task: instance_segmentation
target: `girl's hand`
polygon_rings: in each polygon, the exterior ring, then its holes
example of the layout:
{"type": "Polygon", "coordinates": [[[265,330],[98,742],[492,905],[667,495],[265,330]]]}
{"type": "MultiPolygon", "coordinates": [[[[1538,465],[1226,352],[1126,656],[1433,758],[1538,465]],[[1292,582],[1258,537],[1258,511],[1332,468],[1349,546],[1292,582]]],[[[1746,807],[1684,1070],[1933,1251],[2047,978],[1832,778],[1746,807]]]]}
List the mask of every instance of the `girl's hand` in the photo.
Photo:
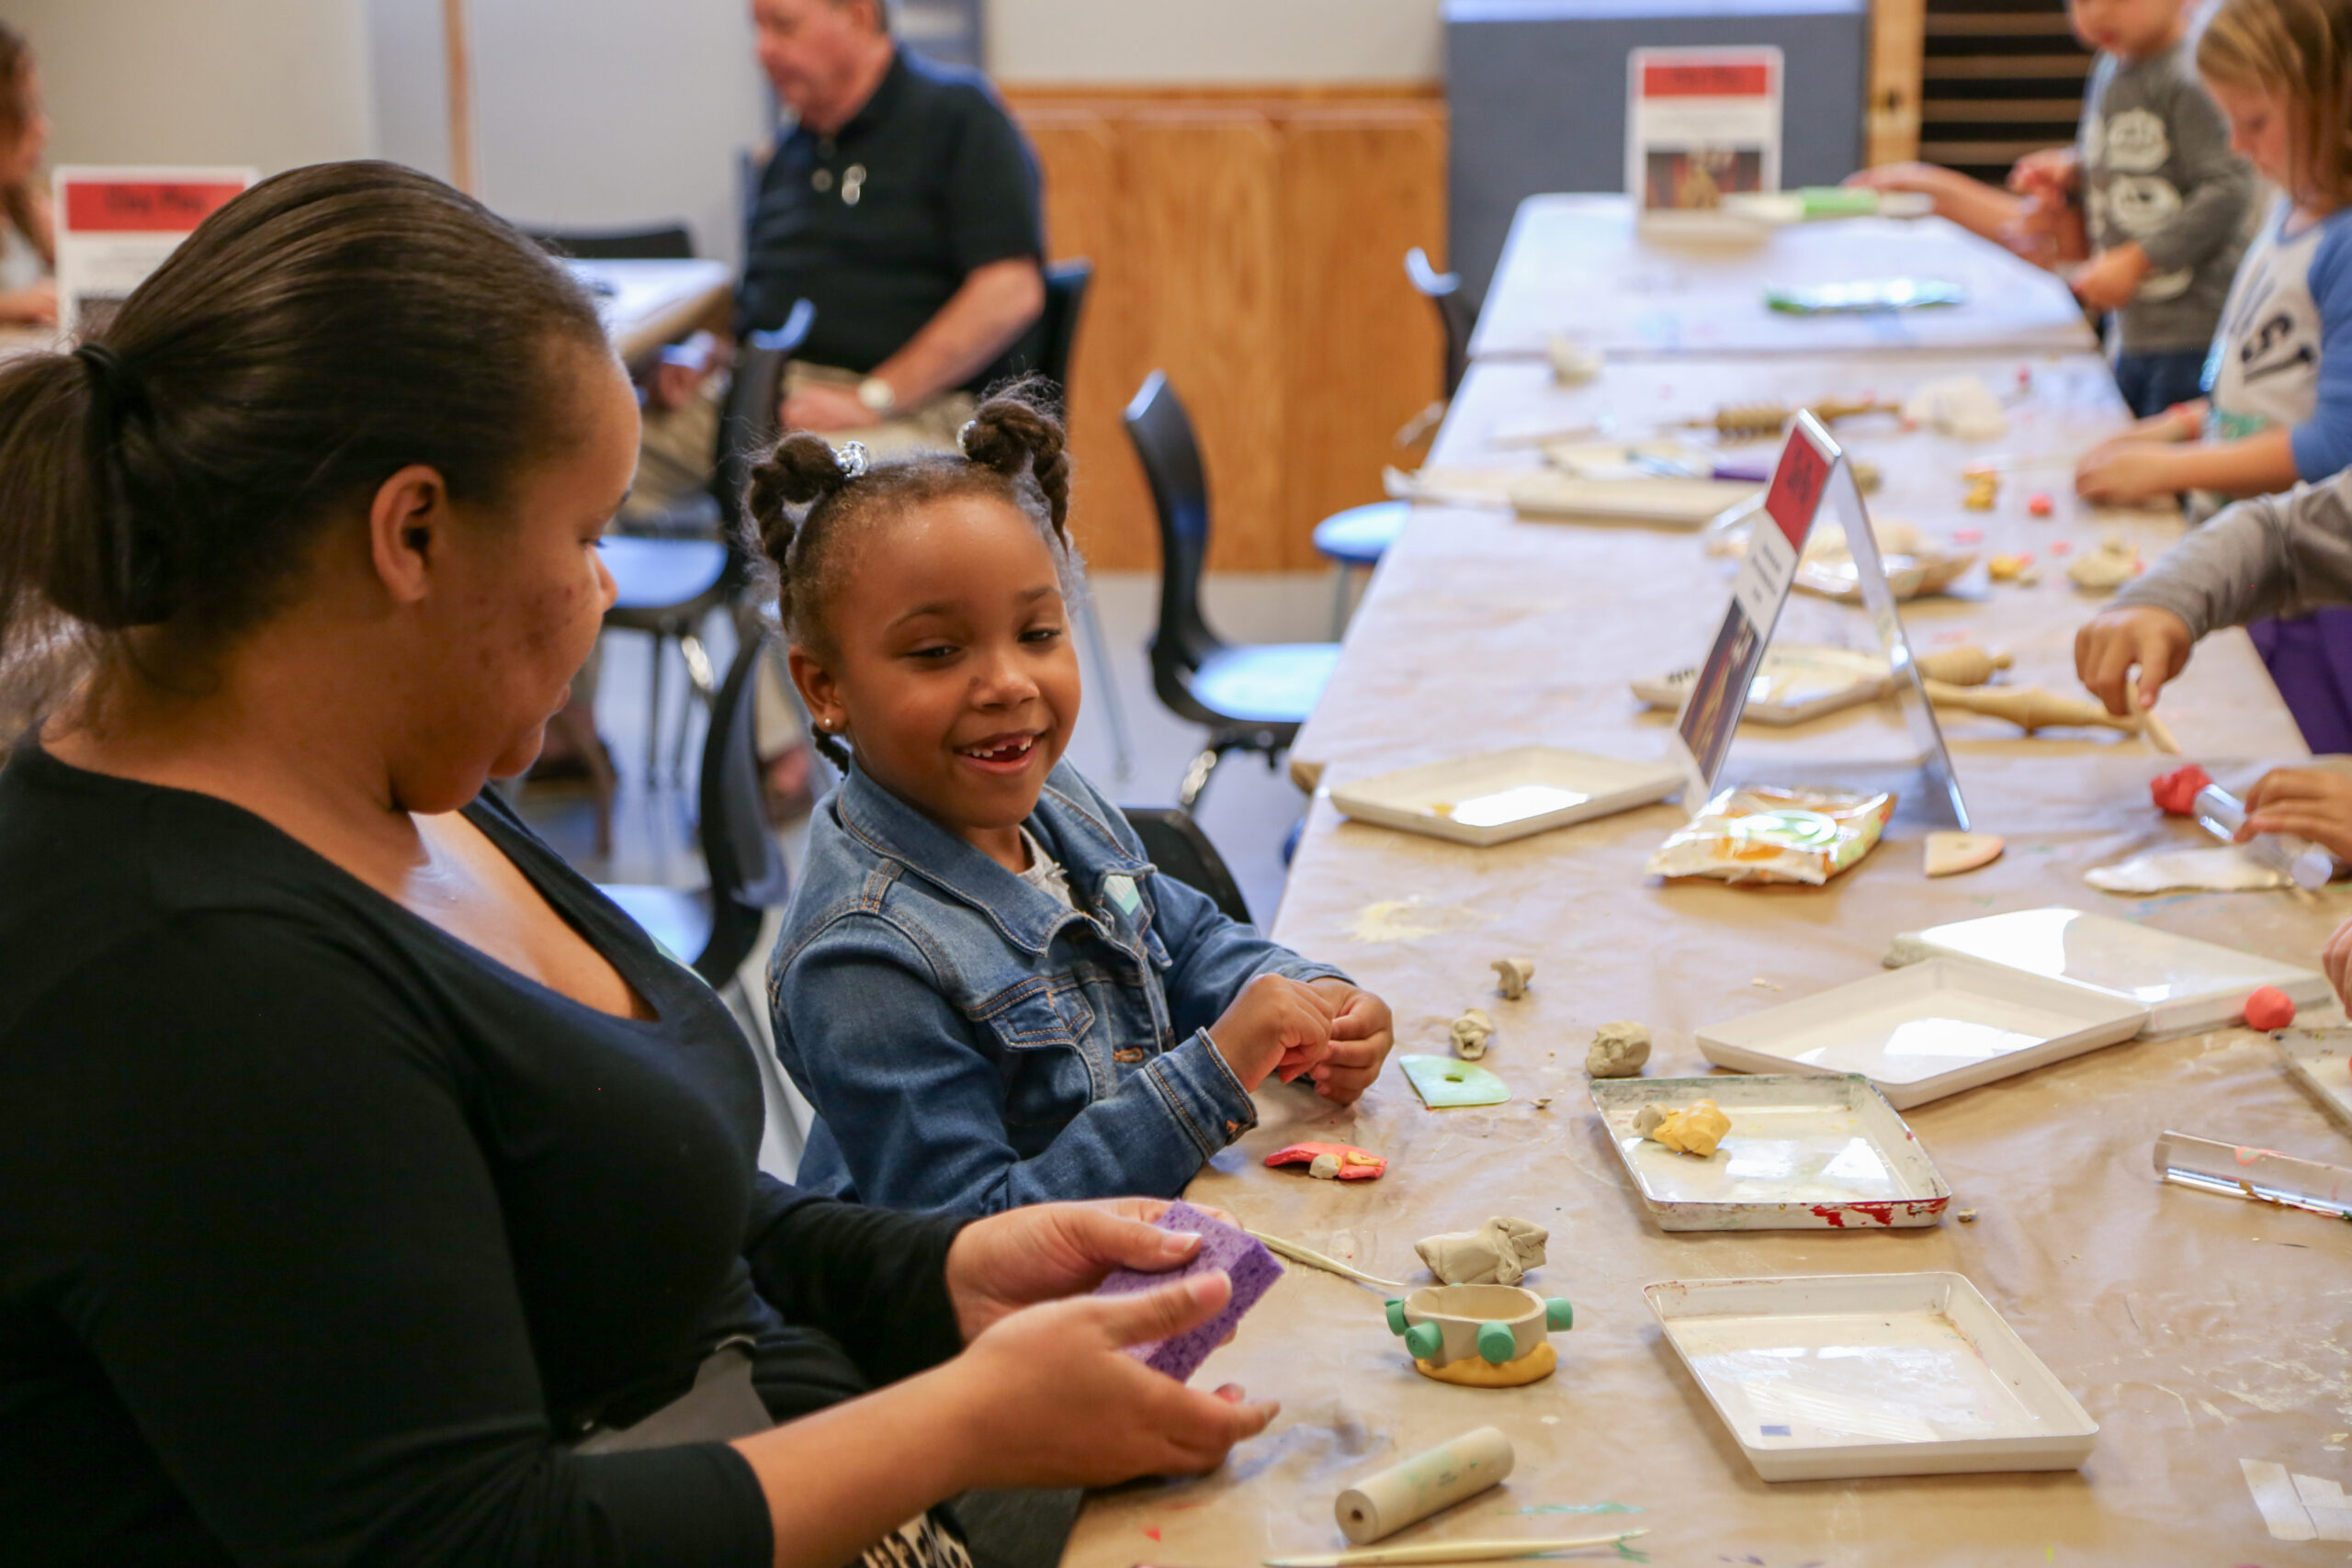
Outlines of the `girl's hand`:
{"type": "Polygon", "coordinates": [[[1245,1090],[1254,1090],[1270,1073],[1278,1072],[1286,1083],[1322,1062],[1329,1049],[1337,1005],[1316,988],[1284,976],[1268,974],[1252,980],[1209,1030],[1210,1038],[1245,1090]]]}
{"type": "Polygon", "coordinates": [[[2098,254],[2070,275],[2069,286],[2084,305],[2095,310],[2117,310],[2129,303],[2153,267],[2144,251],[2137,243],[2127,243],[2098,254]]]}
{"type": "Polygon", "coordinates": [[[2352,920],[2347,920],[2335,931],[2324,948],[2323,958],[2324,970],[2339,1000],[2348,1008],[2352,1008],[2352,990],[2347,990],[2347,983],[2352,981],[2352,920]]]}
{"type": "Polygon", "coordinates": [[[2264,775],[2245,796],[2247,818],[2235,838],[2242,843],[2261,833],[2283,833],[2303,838],[2329,851],[2340,860],[2352,861],[2352,777],[2322,768],[2275,769],[2264,775]]]}
{"type": "Polygon", "coordinates": [[[2026,154],[2015,163],[2007,179],[2007,188],[2021,195],[2038,197],[2062,203],[2079,180],[2079,162],[2075,148],[2048,148],[2026,154]]]}
{"type": "Polygon", "coordinates": [[[55,325],[59,314],[56,285],[53,279],[41,279],[21,289],[0,293],[0,321],[41,325],[55,325]]]}
{"type": "Polygon", "coordinates": [[[1338,1106],[1352,1105],[1378,1075],[1393,1045],[1393,1019],[1388,1006],[1375,995],[1332,976],[1311,982],[1314,988],[1331,1001],[1337,1010],[1332,1021],[1329,1048],[1323,1059],[1309,1070],[1318,1093],[1338,1106]]]}
{"type": "Polygon", "coordinates": [[[1230,1280],[1219,1270],[1149,1292],[1105,1298],[1088,1296],[1029,1307],[998,1321],[938,1373],[955,1387],[974,1458],[973,1485],[1003,1487],[1102,1486],[1148,1474],[1199,1473],[1216,1467],[1232,1445],[1262,1431],[1280,1407],[1272,1403],[1248,1404],[1243,1391],[1230,1384],[1211,1393],[1190,1388],[1124,1354],[1124,1347],[1163,1339],[1208,1321],[1230,1298],[1230,1280]]]}
{"type": "Polygon", "coordinates": [[[2187,624],[2174,613],[2151,606],[2125,606],[2102,611],[2079,628],[2075,648],[2078,675],[2086,686],[2104,703],[2109,712],[2120,716],[2131,712],[2126,690],[2133,666],[2139,669],[2139,702],[2143,709],[2153,709],[2163,686],[2177,675],[2188,661],[2194,642],[2187,624]]]}
{"type": "Polygon", "coordinates": [[[2077,494],[2084,499],[2098,502],[2127,503],[2170,492],[2181,488],[2172,477],[2173,454],[2165,449],[2171,443],[2116,439],[2095,448],[2079,461],[2075,474],[2077,494]]]}
{"type": "Polygon", "coordinates": [[[945,1280],[966,1341],[973,1341],[1001,1320],[1025,1307],[1092,1291],[1116,1268],[1156,1272],[1176,1268],[1195,1256],[1199,1236],[1158,1230],[1152,1224],[1168,1207],[1164,1201],[1125,1198],[1102,1201],[1039,1204],[983,1218],[962,1229],[951,1246],[946,1263],[945,1280]]]}

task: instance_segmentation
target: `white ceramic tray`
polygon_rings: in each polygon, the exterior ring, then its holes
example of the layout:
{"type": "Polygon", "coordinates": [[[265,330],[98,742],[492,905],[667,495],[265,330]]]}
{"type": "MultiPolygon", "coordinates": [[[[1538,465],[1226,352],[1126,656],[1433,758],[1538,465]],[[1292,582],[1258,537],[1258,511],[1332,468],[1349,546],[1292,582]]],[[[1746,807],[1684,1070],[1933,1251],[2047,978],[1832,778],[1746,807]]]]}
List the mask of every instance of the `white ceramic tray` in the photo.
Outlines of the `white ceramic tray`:
{"type": "Polygon", "coordinates": [[[1491,845],[1662,800],[1677,792],[1685,781],[1679,769],[1662,762],[1635,762],[1558,747],[1527,746],[1450,760],[1358,780],[1331,790],[1332,804],[1351,818],[1479,846],[1491,845]]]}
{"type": "Polygon", "coordinates": [[[1750,1072],[1861,1073],[1877,1085],[1895,1109],[1905,1109],[2132,1037],[2145,1025],[2146,1010],[2130,999],[2069,982],[1955,959],[1937,959],[1875,976],[1698,1031],[1697,1041],[1707,1061],[1750,1072]]]}
{"type": "Polygon", "coordinates": [[[1760,1477],[1767,1482],[1908,1474],[2075,1469],[2090,1454],[2099,1430],[2085,1410],[1963,1276],[1949,1272],[1660,1282],[1644,1292],[1666,1335],[1760,1477]]]}
{"type": "Polygon", "coordinates": [[[1917,1139],[1880,1091],[1864,1077],[1774,1075],[1739,1077],[1594,1079],[1590,1095],[1655,1224],[1666,1231],[1754,1229],[1869,1229],[1934,1225],[1950,1201],[1951,1190],[1917,1139]],[[1702,1160],[1668,1148],[1639,1134],[1634,1120],[1645,1103],[1679,1109],[1700,1098],[1712,1099],[1731,1120],[1731,1130],[1714,1155],[1702,1160]]]}
{"type": "Polygon", "coordinates": [[[2273,1034],[2290,1076],[2310,1093],[2341,1127],[2352,1132],[2352,1028],[2290,1029],[2273,1034]]]}
{"type": "Polygon", "coordinates": [[[1939,955],[1971,959],[2034,975],[2061,978],[2132,999],[2150,1012],[2143,1033],[2149,1039],[2238,1024],[2247,995],[2264,986],[2277,987],[2301,1007],[2324,1005],[2333,995],[2323,974],[2118,919],[2061,907],[2010,912],[1897,935],[1885,959],[1890,967],[1939,955]]]}
{"type": "MultiPolygon", "coordinates": [[[[1875,700],[1890,686],[1887,660],[1875,655],[1821,646],[1792,645],[1769,647],[1762,664],[1751,683],[1742,719],[1770,725],[1792,725],[1875,700]]],[[[1678,714],[1696,677],[1695,666],[1631,683],[1634,694],[1651,707],[1678,714]]]]}

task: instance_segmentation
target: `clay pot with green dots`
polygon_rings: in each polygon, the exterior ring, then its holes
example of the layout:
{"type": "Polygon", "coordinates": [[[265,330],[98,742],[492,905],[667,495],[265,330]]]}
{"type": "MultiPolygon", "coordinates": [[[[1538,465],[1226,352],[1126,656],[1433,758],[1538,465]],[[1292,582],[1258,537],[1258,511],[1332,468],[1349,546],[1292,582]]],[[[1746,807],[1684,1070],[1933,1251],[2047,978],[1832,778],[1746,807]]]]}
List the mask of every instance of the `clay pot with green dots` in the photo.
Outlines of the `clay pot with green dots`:
{"type": "Polygon", "coordinates": [[[1557,1362],[1548,1335],[1573,1327],[1573,1307],[1566,1298],[1545,1298],[1521,1287],[1484,1284],[1426,1287],[1385,1304],[1390,1331],[1402,1337],[1418,1371],[1437,1381],[1478,1387],[1509,1387],[1531,1383],[1551,1374],[1557,1362]]]}

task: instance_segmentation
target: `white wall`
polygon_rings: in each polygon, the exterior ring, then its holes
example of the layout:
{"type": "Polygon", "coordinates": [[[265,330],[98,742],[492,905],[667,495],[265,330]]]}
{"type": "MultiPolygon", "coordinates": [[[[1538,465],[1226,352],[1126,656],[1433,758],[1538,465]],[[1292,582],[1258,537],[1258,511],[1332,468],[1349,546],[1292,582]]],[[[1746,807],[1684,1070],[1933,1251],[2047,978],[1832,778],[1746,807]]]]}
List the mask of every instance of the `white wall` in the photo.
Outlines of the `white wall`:
{"type": "Polygon", "coordinates": [[[54,130],[51,163],[252,164],[266,175],[311,162],[368,155],[375,142],[360,0],[9,0],[6,19],[28,36],[37,55],[54,130]]]}
{"type": "Polygon", "coordinates": [[[1441,0],[987,0],[989,69],[997,78],[1013,84],[1147,82],[1176,83],[1436,80],[1442,73],[1441,0]]]}

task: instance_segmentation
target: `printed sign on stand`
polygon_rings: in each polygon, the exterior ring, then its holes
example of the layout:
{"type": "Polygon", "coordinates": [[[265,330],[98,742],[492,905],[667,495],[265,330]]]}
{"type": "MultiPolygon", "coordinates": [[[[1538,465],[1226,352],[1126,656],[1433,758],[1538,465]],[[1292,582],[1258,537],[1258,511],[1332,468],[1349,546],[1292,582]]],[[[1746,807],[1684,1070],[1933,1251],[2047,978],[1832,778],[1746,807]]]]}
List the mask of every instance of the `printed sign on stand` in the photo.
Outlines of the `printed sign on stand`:
{"type": "Polygon", "coordinates": [[[1727,194],[1776,191],[1781,178],[1783,62],[1779,47],[1636,49],[1628,52],[1627,186],[1643,229],[1675,228],[1686,220],[1706,225],[1727,194]]]}
{"type": "Polygon", "coordinates": [[[62,167],[55,173],[56,273],[62,330],[71,338],[102,332],[125,299],[206,217],[250,186],[258,175],[250,168],[83,167],[62,167]]]}
{"type": "Polygon", "coordinates": [[[1713,795],[1747,702],[1794,581],[1799,558],[1826,506],[1846,536],[1860,587],[1928,781],[1956,828],[1966,831],[1970,822],[1938,723],[1927,696],[1849,460],[1821,421],[1804,411],[1789,433],[1735,581],[1732,603],[1678,716],[1673,748],[1686,776],[1684,808],[1695,815],[1713,795]]]}

